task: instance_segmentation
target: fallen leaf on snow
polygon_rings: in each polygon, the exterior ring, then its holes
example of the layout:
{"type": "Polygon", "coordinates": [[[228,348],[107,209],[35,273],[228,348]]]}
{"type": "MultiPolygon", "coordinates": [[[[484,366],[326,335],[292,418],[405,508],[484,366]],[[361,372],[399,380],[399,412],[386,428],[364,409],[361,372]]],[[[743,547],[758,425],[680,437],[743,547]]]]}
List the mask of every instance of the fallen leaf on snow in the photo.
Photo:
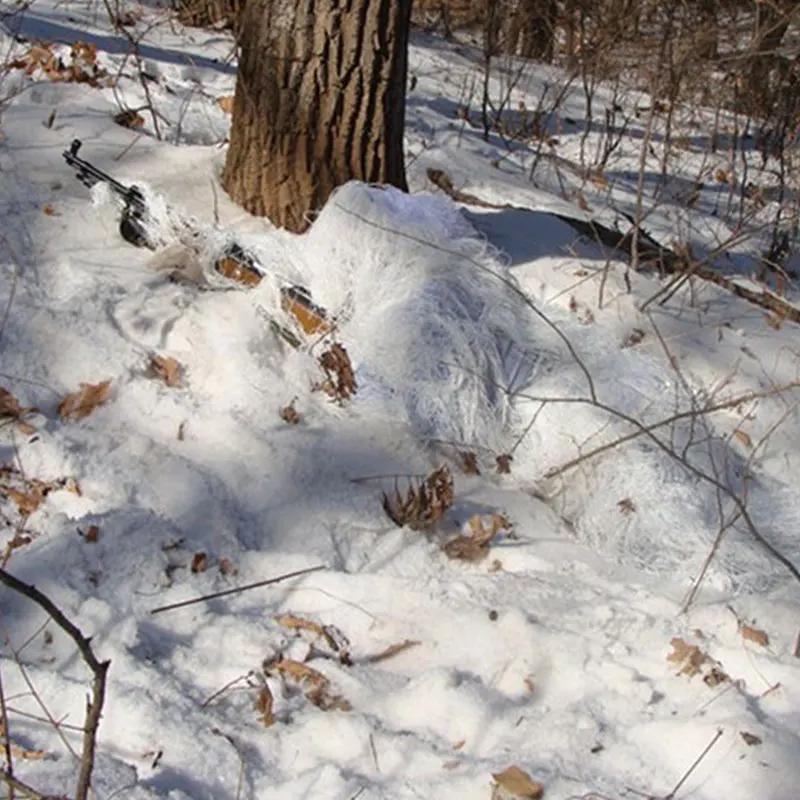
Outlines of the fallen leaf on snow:
{"type": "Polygon", "coordinates": [[[151,359],[150,364],[151,371],[165,382],[168,387],[176,387],[180,385],[183,372],[183,367],[175,358],[158,355],[154,355],[151,359]]]}
{"type": "Polygon", "coordinates": [[[415,530],[421,530],[434,524],[442,519],[454,500],[453,480],[447,465],[443,466],[429,474],[424,480],[412,479],[405,495],[397,487],[391,496],[383,493],[382,497],[384,509],[391,520],[400,527],[408,526],[415,530]]]}
{"type": "Polygon", "coordinates": [[[339,695],[330,694],[330,681],[320,672],[300,662],[290,659],[281,659],[264,666],[265,670],[276,672],[285,678],[289,678],[298,683],[306,685],[305,695],[310,702],[323,710],[336,710],[349,711],[352,707],[349,702],[339,695]]]}
{"type": "Polygon", "coordinates": [[[501,454],[496,457],[496,470],[498,474],[510,474],[511,470],[511,462],[513,461],[513,457],[509,454],[501,454]]]}
{"type": "Polygon", "coordinates": [[[744,731],[742,731],[740,735],[745,742],[749,746],[756,746],[762,744],[762,739],[758,736],[754,734],[744,731]]]}
{"type": "Polygon", "coordinates": [[[458,536],[446,543],[443,548],[445,554],[454,559],[472,562],[482,560],[488,554],[490,541],[502,530],[507,530],[511,527],[508,519],[502,514],[496,513],[487,517],[480,515],[475,515],[468,520],[467,526],[470,536],[458,536]]]}
{"type": "Polygon", "coordinates": [[[269,727],[276,721],[273,712],[274,699],[269,687],[265,684],[260,688],[254,704],[256,710],[262,717],[265,727],[269,727]]]}
{"type": "Polygon", "coordinates": [[[492,776],[496,782],[502,789],[511,794],[521,798],[530,798],[537,800],[543,796],[544,792],[544,786],[540,783],[534,780],[524,771],[516,766],[511,766],[502,772],[493,774],[492,776]]]}
{"type": "Polygon", "coordinates": [[[47,216],[58,216],[58,212],[57,212],[52,204],[48,203],[42,206],[42,213],[47,216]]]}
{"type": "Polygon", "coordinates": [[[58,410],[62,420],[79,420],[88,416],[99,406],[105,403],[110,395],[111,381],[107,380],[97,384],[91,384],[81,383],[79,390],[66,396],[59,405],[58,410]]]}
{"type": "Polygon", "coordinates": [[[701,651],[696,645],[690,645],[682,639],[677,636],[670,640],[674,651],[667,656],[667,660],[671,662],[682,666],[679,674],[683,674],[692,677],[700,672],[701,667],[708,660],[708,656],[701,651]]]}
{"type": "Polygon", "coordinates": [[[473,452],[460,452],[461,462],[461,468],[463,473],[469,475],[480,475],[480,471],[478,466],[477,455],[473,452]]]}
{"type": "Polygon", "coordinates": [[[114,122],[119,125],[131,129],[136,129],[142,127],[145,123],[144,119],[138,112],[131,110],[123,110],[114,115],[114,122]]]}
{"type": "Polygon", "coordinates": [[[218,559],[218,567],[221,574],[225,576],[238,574],[238,569],[228,557],[223,556],[218,559]]]}
{"type": "Polygon", "coordinates": [[[763,647],[769,646],[769,638],[766,632],[746,624],[740,624],[740,632],[743,639],[751,641],[763,647]]]}
{"type": "Polygon", "coordinates": [[[192,573],[202,573],[206,571],[208,563],[208,558],[206,552],[198,552],[193,555],[190,569],[192,573]]]}
{"type": "Polygon", "coordinates": [[[4,388],[0,388],[0,418],[8,417],[15,420],[22,433],[29,435],[35,432],[35,428],[24,421],[23,415],[27,413],[38,413],[38,409],[33,407],[22,407],[14,396],[9,391],[4,388]]]}
{"type": "Polygon", "coordinates": [[[218,97],[216,101],[218,105],[224,112],[228,114],[232,114],[233,110],[234,100],[234,95],[233,94],[229,95],[218,97]]]}
{"type": "Polygon", "coordinates": [[[730,680],[729,676],[725,673],[720,664],[713,661],[710,656],[695,645],[690,644],[677,636],[670,641],[674,651],[667,656],[667,660],[681,666],[679,673],[690,678],[702,673],[705,666],[709,668],[703,676],[703,680],[711,689],[730,680]]]}
{"type": "Polygon", "coordinates": [[[44,484],[37,484],[29,492],[23,492],[11,487],[3,487],[2,491],[14,502],[21,514],[28,516],[32,514],[39,508],[45,497],[44,484]]]}
{"type": "Polygon", "coordinates": [[[302,419],[302,415],[294,408],[294,399],[291,403],[283,408],[280,413],[281,419],[289,424],[299,424],[302,419]]]}
{"type": "Polygon", "coordinates": [[[94,543],[98,542],[99,536],[99,527],[96,525],[91,525],[87,530],[84,538],[87,542],[94,543]]]}
{"type": "Polygon", "coordinates": [[[278,617],[277,622],[284,627],[295,630],[305,630],[314,634],[324,639],[329,648],[338,654],[346,654],[347,648],[347,643],[338,642],[332,632],[332,629],[328,627],[304,618],[299,617],[289,614],[278,617]]]}
{"type": "Polygon", "coordinates": [[[739,429],[738,429],[733,432],[733,434],[737,440],[747,447],[752,447],[752,440],[750,436],[745,432],[739,429]]]}

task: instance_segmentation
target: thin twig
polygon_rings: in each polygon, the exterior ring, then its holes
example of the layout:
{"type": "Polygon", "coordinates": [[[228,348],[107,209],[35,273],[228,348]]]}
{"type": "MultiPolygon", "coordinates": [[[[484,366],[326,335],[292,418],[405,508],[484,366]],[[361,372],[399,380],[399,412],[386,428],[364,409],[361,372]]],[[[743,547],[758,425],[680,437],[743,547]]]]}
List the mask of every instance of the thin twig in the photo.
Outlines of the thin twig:
{"type": "Polygon", "coordinates": [[[237,788],[235,796],[235,800],[240,800],[242,790],[244,782],[245,764],[245,759],[235,741],[231,736],[218,728],[212,728],[212,733],[226,739],[231,745],[236,753],[240,765],[237,784],[237,788]]]}
{"type": "MultiPolygon", "coordinates": [[[[685,411],[676,413],[649,425],[639,424],[637,430],[595,448],[580,455],[556,468],[551,469],[545,474],[546,478],[554,477],[572,469],[581,463],[642,436],[679,421],[708,415],[735,407],[745,402],[793,390],[800,388],[800,382],[795,382],[763,391],[750,392],[704,408],[695,408],[685,411]]],[[[563,398],[553,397],[541,399],[545,402],[579,402],[580,398],[563,398]]],[[[605,410],[609,410],[601,405],[597,405],[605,410]]],[[[592,404],[588,399],[584,401],[592,404]]],[[[617,411],[611,411],[616,415],[617,411]]]]}
{"type": "MultiPolygon", "coordinates": [[[[13,779],[13,759],[11,745],[11,737],[6,703],[2,678],[2,666],[0,663],[0,734],[2,735],[6,762],[4,773],[8,778],[13,779]]],[[[14,788],[12,784],[9,784],[8,800],[14,800],[14,788]]]]}
{"type": "Polygon", "coordinates": [[[13,268],[13,277],[10,288],[9,295],[3,315],[0,321],[0,343],[2,340],[15,296],[18,282],[20,275],[19,263],[15,253],[8,240],[4,235],[0,234],[0,240],[9,251],[13,268]]]}
{"type": "Polygon", "coordinates": [[[254,675],[252,670],[247,673],[234,678],[210,696],[201,704],[200,708],[205,708],[216,699],[237,683],[238,683],[254,675]]]}
{"type": "Polygon", "coordinates": [[[241,593],[249,590],[273,584],[295,577],[318,571],[326,568],[326,565],[318,565],[316,566],[292,572],[269,579],[253,583],[237,588],[226,590],[163,606],[152,609],[150,613],[153,615],[167,611],[176,609],[225,596],[241,593]]]}
{"type": "Polygon", "coordinates": [[[669,794],[664,797],[663,800],[674,800],[676,794],[682,786],[714,746],[723,734],[723,730],[719,728],[713,738],[685,773],[669,794]]]}
{"type": "Polygon", "coordinates": [[[75,800],[86,800],[90,789],[96,746],[97,734],[105,695],[107,672],[111,661],[99,661],[95,655],[89,639],[71,622],[49,598],[33,586],[20,581],[5,570],[0,568],[0,581],[12,590],[30,599],[46,611],[57,625],[73,640],[93,676],[92,696],[88,703],[81,761],[75,796],[75,800]]]}
{"type": "Polygon", "coordinates": [[[7,783],[10,793],[14,788],[30,800],[56,800],[56,798],[47,798],[26,784],[14,777],[4,773],[0,773],[0,779],[7,783]]]}

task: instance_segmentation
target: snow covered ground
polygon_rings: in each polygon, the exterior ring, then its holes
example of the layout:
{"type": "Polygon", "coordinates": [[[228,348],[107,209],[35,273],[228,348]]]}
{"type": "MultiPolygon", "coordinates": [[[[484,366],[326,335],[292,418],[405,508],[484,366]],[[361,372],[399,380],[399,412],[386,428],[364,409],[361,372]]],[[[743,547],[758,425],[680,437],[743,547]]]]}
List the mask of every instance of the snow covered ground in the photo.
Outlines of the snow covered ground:
{"type": "MultiPolygon", "coordinates": [[[[545,797],[789,800],[800,787],[800,591],[797,580],[764,543],[799,565],[800,354],[795,323],[769,324],[764,311],[717,287],[699,284],[641,312],[640,305],[663,285],[654,275],[625,275],[625,265],[552,214],[612,222],[635,208],[637,137],[624,138],[602,181],[586,183],[558,164],[579,162],[583,106],[579,90],[565,90],[557,144],[528,179],[537,148],[488,140],[456,113],[477,83],[477,53],[417,33],[412,41],[407,138],[411,198],[354,184],[337,191],[306,236],[293,237],[233,207],[218,185],[236,70],[228,35],[179,27],[166,12],[144,6],[129,35],[140,40],[138,64],[98,3],[35,1],[28,9],[0,5],[0,47],[11,68],[0,77],[0,385],[32,413],[4,419],[0,449],[5,568],[50,596],[111,664],[93,782],[97,798],[394,798],[490,798],[495,775],[515,764],[544,786],[545,797]],[[256,289],[208,290],[152,270],[152,254],[120,239],[114,205],[79,184],[61,156],[76,137],[83,155],[124,183],[139,182],[194,219],[212,245],[237,237],[269,272],[256,289]],[[355,367],[356,395],[338,405],[319,390],[321,341],[294,350],[275,334],[268,320],[283,323],[279,289],[299,283],[340,322],[337,335],[355,367]],[[442,520],[425,531],[396,527],[383,510],[382,497],[445,464],[453,474],[455,499],[442,520]],[[449,558],[442,545],[494,513],[510,521],[473,562],[449,558]],[[81,385],[110,381],[108,399],[80,420],[62,420],[58,405],[81,385]],[[324,568],[279,584],[154,614],[158,607],[318,565],[324,568]],[[429,183],[427,169],[445,169],[458,188],[500,207],[457,206],[429,183]],[[150,367],[154,356],[180,362],[180,385],[168,386],[150,367]],[[679,612],[723,525],[725,532],[693,604],[679,612]],[[652,428],[626,444],[592,456],[593,450],[637,430],[631,420],[652,428]],[[32,41],[57,42],[28,72],[32,41]],[[73,63],[92,80],[69,83],[61,73],[73,63]],[[126,108],[140,115],[131,129],[113,119],[126,108]],[[462,470],[462,453],[475,453],[479,475],[462,470]],[[498,474],[496,458],[512,454],[509,474],[498,474]],[[302,417],[296,425],[281,418],[288,406],[302,417]]],[[[77,769],[88,674],[70,640],[29,601],[4,588],[0,590],[1,671],[15,775],[44,794],[72,794],[77,769]]],[[[697,204],[662,198],[648,215],[648,232],[668,245],[680,231],[702,255],[737,231],[724,209],[727,189],[708,181],[697,204]]],[[[757,227],[775,208],[768,202],[726,262],[729,274],[751,286],[752,258],[764,246],[757,227]]],[[[556,70],[527,68],[512,97],[530,107],[565,80],[556,70]]],[[[673,160],[671,190],[723,166],[697,147],[673,160]]],[[[706,132],[703,112],[692,111],[693,136],[706,132]]]]}

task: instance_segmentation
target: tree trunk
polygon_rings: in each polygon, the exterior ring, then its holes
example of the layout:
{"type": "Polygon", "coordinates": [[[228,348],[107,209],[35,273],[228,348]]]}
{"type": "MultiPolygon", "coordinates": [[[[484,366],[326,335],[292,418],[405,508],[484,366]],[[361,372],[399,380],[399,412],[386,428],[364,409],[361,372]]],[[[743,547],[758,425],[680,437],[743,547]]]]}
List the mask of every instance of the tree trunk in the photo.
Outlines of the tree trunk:
{"type": "Polygon", "coordinates": [[[748,96],[747,101],[753,114],[768,117],[773,98],[773,88],[771,78],[772,67],[778,63],[778,50],[788,29],[791,15],[788,2],[781,0],[775,3],[759,3],[756,8],[754,36],[750,46],[751,60],[748,81],[748,96]]]}
{"type": "Polygon", "coordinates": [[[407,191],[403,153],[408,38],[412,0],[249,0],[243,13],[239,41],[241,45],[229,149],[221,182],[233,200],[254,214],[268,217],[277,225],[299,233],[308,227],[310,214],[321,208],[334,188],[352,179],[390,184],[407,191]]]}
{"type": "Polygon", "coordinates": [[[555,43],[558,9],[556,0],[520,0],[517,13],[522,17],[523,23],[519,54],[524,57],[549,63],[553,60],[555,49],[555,43]]]}
{"type": "Polygon", "coordinates": [[[178,12],[178,18],[183,24],[196,27],[210,27],[215,26],[221,29],[236,27],[236,22],[244,4],[244,0],[176,0],[176,5],[178,12]]]}

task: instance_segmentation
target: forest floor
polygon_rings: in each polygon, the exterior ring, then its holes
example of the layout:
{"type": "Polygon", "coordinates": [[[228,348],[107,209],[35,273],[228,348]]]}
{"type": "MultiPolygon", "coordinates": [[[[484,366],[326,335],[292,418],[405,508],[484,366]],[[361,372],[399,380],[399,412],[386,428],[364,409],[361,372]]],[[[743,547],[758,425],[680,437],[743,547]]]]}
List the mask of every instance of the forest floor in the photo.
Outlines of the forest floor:
{"type": "MultiPolygon", "coordinates": [[[[627,122],[603,171],[587,172],[610,133],[585,119],[584,93],[556,68],[501,63],[489,84],[493,98],[510,97],[506,129],[483,136],[475,103],[481,79],[479,53],[417,32],[412,36],[406,143],[410,196],[351,183],[336,193],[304,236],[292,236],[236,209],[219,186],[235,80],[234,46],[228,34],[181,27],[167,11],[131,4],[124,36],[96,2],[36,0],[26,8],[0,4],[0,43],[7,68],[0,78],[0,384],[3,388],[0,488],[3,568],[48,595],[110,664],[92,781],[98,799],[489,799],[498,781],[513,795],[549,798],[788,800],[800,784],[800,413],[800,343],[797,324],[700,279],[651,300],[671,279],[630,269],[621,254],[581,236],[565,217],[621,228],[635,212],[647,97],[598,87],[595,108],[618,106],[627,122]],[[175,257],[170,220],[189,218],[212,250],[236,239],[267,271],[259,286],[174,280],[152,267],[175,257]],[[153,198],[164,251],[137,250],[118,236],[118,210],[106,192],[84,188],[62,156],[78,138],[82,157],[153,198]],[[293,349],[274,329],[293,323],[282,310],[280,289],[302,284],[333,320],[352,369],[356,392],[327,396],[320,355],[332,352],[332,336],[312,336],[293,349]],[[397,526],[385,512],[439,471],[415,526],[397,526]],[[523,129],[541,98],[561,96],[557,112],[547,116],[547,140],[508,134],[523,129]],[[318,566],[283,582],[155,613],[161,607],[318,566]],[[441,170],[474,202],[456,203],[429,180],[429,169],[441,170]]],[[[774,177],[755,152],[742,155],[762,185],[758,205],[732,189],[729,152],[710,150],[711,111],[688,107],[680,120],[680,148],[665,163],[658,129],[644,175],[648,236],[670,248],[688,245],[738,285],[767,292],[754,278],[775,209],[774,177]]],[[[4,587],[0,589],[0,672],[14,776],[43,794],[74,796],[90,675],[70,638],[28,599],[4,587]]],[[[795,304],[798,288],[786,279],[781,300],[795,304]]]]}

